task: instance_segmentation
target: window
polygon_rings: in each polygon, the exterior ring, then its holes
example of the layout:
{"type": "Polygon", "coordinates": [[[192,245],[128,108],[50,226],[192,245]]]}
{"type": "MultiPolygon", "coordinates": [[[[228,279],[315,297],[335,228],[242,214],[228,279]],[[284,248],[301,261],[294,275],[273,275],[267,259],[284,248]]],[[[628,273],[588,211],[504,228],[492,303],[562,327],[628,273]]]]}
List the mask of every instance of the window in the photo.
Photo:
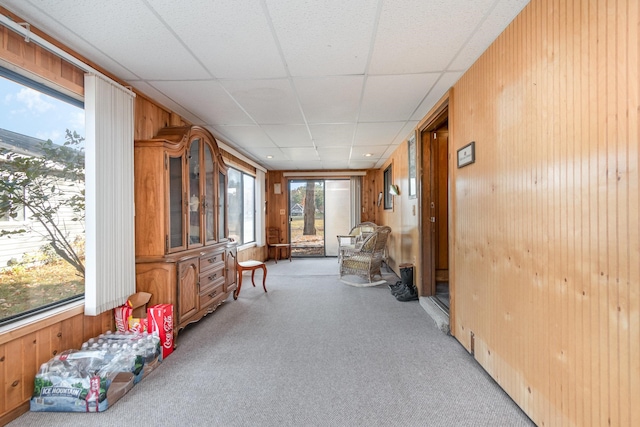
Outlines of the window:
{"type": "Polygon", "coordinates": [[[81,299],[84,293],[84,137],[84,111],[82,102],[0,67],[0,325],[73,299],[81,299]]]}
{"type": "Polygon", "coordinates": [[[393,198],[390,192],[392,183],[392,165],[389,165],[384,171],[384,209],[393,209],[393,198]]]}
{"type": "Polygon", "coordinates": [[[256,238],[255,233],[255,194],[256,182],[255,177],[233,168],[230,168],[228,173],[229,185],[228,183],[229,217],[229,229],[230,237],[237,241],[239,245],[255,242],[256,238]]]}

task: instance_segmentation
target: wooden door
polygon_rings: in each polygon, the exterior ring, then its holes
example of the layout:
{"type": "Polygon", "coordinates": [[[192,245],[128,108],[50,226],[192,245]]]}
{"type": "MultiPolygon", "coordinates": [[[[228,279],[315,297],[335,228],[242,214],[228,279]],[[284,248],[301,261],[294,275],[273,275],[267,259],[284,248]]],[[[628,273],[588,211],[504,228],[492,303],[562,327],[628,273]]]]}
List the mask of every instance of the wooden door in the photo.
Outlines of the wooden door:
{"type": "MultiPolygon", "coordinates": [[[[430,124],[421,133],[421,164],[422,174],[421,217],[422,261],[423,271],[421,276],[420,291],[420,296],[431,296],[436,295],[437,285],[447,287],[449,278],[448,232],[448,128],[447,109],[430,124]]],[[[444,290],[448,293],[448,289],[444,290]]]]}
{"type": "Polygon", "coordinates": [[[430,206],[430,216],[435,217],[435,222],[431,221],[432,227],[432,231],[434,235],[433,240],[435,245],[433,253],[434,257],[435,277],[436,283],[448,283],[449,277],[448,234],[448,131],[446,123],[434,131],[430,132],[431,136],[430,142],[431,146],[432,161],[434,165],[431,176],[432,182],[430,199],[433,203],[430,206]]]}

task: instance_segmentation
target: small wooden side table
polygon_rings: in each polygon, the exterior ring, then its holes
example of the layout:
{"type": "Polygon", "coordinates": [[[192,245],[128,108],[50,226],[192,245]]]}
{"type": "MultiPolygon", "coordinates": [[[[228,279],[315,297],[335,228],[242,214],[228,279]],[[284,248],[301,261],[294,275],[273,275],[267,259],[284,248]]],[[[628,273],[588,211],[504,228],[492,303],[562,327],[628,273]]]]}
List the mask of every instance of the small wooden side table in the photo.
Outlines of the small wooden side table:
{"type": "Polygon", "coordinates": [[[237,288],[233,294],[234,300],[237,299],[241,289],[243,277],[243,273],[246,269],[251,271],[251,278],[253,286],[255,287],[254,277],[256,269],[261,268],[263,271],[263,286],[264,292],[267,292],[266,286],[266,282],[267,270],[265,263],[260,261],[254,260],[249,260],[245,261],[238,261],[236,265],[238,273],[238,284],[237,288]]]}

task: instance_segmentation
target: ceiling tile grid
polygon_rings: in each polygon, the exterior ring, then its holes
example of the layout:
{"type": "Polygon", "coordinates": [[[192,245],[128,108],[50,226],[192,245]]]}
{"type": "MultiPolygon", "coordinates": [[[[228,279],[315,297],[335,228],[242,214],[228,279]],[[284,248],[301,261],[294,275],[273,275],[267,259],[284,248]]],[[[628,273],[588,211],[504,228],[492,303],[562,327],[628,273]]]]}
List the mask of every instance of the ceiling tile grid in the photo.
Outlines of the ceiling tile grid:
{"type": "Polygon", "coordinates": [[[296,76],[317,76],[360,75],[365,73],[378,5],[378,1],[364,0],[323,0],[320,4],[315,0],[266,0],[267,9],[291,75],[296,76]]]}
{"type": "Polygon", "coordinates": [[[0,5],[105,70],[191,122],[207,127],[223,142],[256,163],[273,170],[364,169],[381,166],[407,137],[435,104],[527,4],[529,0],[322,0],[187,0],[111,0],[107,2],[74,0],[0,0],[0,5]]]}
{"type": "Polygon", "coordinates": [[[176,0],[148,1],[150,6],[203,64],[212,75],[220,79],[281,78],[286,77],[286,70],[279,54],[277,45],[259,0],[215,0],[189,0],[189,7],[181,9],[180,13],[176,13],[176,0]]]}

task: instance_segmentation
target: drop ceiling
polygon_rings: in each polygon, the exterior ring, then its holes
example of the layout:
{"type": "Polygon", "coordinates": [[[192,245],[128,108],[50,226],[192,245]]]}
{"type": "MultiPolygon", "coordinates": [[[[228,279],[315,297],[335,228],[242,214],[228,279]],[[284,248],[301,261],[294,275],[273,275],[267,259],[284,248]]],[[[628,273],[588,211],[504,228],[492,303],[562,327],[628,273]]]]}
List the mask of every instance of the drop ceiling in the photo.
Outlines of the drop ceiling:
{"type": "Polygon", "coordinates": [[[141,92],[194,123],[208,128],[221,143],[269,170],[330,170],[379,168],[408,136],[429,110],[462,75],[527,4],[528,0],[119,0],[100,1],[72,0],[0,0],[1,5],[141,92]]]}

